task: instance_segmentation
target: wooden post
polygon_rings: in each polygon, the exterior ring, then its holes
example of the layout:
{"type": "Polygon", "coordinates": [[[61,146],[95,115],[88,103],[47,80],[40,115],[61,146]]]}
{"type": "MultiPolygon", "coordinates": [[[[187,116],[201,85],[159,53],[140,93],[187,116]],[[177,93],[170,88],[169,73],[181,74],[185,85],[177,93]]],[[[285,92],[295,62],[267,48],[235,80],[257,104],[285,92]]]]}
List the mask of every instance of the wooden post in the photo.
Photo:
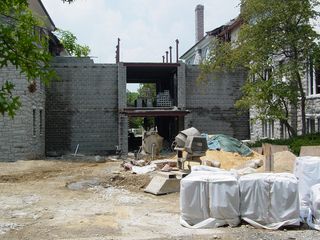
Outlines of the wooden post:
{"type": "Polygon", "coordinates": [[[272,164],[273,160],[273,156],[271,146],[271,144],[265,143],[263,143],[263,151],[265,158],[264,167],[265,165],[265,170],[266,172],[270,172],[272,171],[273,163],[272,164]]]}

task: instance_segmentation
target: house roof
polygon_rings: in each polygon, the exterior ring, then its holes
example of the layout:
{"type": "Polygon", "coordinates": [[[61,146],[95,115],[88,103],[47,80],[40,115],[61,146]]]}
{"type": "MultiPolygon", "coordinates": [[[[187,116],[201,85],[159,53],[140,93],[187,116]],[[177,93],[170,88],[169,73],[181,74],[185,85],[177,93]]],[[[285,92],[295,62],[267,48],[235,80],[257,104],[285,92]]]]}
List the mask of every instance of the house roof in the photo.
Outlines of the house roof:
{"type": "Polygon", "coordinates": [[[204,36],[200,41],[195,44],[183,54],[180,58],[181,59],[182,59],[192,51],[196,46],[201,45],[199,44],[206,40],[207,37],[210,36],[212,36],[208,34],[204,36]]]}
{"type": "Polygon", "coordinates": [[[52,31],[56,30],[56,27],[52,19],[46,9],[41,0],[28,0],[29,6],[29,7],[35,15],[37,17],[42,20],[45,24],[46,28],[48,28],[48,30],[52,31]]]}
{"type": "Polygon", "coordinates": [[[47,11],[41,0],[38,0],[39,3],[46,15],[47,15],[48,19],[50,22],[54,27],[55,30],[56,28],[56,27],[51,17],[47,11]]]}
{"type": "Polygon", "coordinates": [[[239,15],[238,17],[231,20],[223,25],[220,26],[210,31],[206,32],[206,34],[201,40],[196,43],[189,49],[180,57],[182,59],[187,55],[195,48],[203,42],[206,38],[216,36],[222,36],[227,32],[232,30],[240,24],[243,23],[239,15]]]}

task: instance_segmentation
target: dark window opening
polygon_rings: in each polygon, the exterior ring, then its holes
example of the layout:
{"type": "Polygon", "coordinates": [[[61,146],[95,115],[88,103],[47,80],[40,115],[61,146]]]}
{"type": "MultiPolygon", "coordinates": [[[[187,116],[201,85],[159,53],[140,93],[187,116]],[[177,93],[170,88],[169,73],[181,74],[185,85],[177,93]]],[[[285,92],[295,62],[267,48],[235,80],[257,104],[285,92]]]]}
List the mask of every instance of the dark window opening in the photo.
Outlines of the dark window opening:
{"type": "Polygon", "coordinates": [[[41,136],[43,133],[43,110],[39,110],[39,132],[41,136]]]}
{"type": "Polygon", "coordinates": [[[32,112],[33,112],[33,131],[32,129],[33,133],[33,136],[36,136],[36,111],[34,108],[32,112]]]}
{"type": "Polygon", "coordinates": [[[307,125],[306,127],[307,133],[315,133],[315,119],[313,118],[307,118],[307,122],[306,126],[307,125]]]}

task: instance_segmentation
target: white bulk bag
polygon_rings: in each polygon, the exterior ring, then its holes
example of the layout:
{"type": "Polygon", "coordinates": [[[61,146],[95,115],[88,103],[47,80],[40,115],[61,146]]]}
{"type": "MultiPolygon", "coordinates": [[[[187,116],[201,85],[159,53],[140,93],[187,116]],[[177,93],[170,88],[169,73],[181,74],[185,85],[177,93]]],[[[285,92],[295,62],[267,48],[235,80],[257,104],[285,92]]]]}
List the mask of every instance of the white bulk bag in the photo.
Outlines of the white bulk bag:
{"type": "Polygon", "coordinates": [[[310,197],[311,203],[311,207],[309,212],[308,221],[307,221],[309,226],[312,228],[320,231],[320,184],[317,184],[311,187],[310,197]]]}
{"type": "Polygon", "coordinates": [[[217,172],[226,172],[224,173],[228,172],[226,170],[214,167],[207,166],[203,165],[194,165],[196,166],[192,166],[191,169],[192,172],[198,171],[202,171],[217,172]]]}
{"type": "Polygon", "coordinates": [[[237,180],[231,173],[226,172],[194,171],[186,177],[181,180],[180,189],[180,208],[181,214],[180,221],[181,225],[190,228],[213,228],[225,225],[236,226],[240,223],[239,212],[240,199],[239,192],[239,188],[237,180]]]}
{"type": "Polygon", "coordinates": [[[256,174],[251,174],[240,177],[239,181],[240,189],[240,213],[243,220],[256,227],[274,230],[287,225],[300,225],[299,212],[299,205],[298,182],[296,178],[293,174],[285,173],[254,173],[256,174]]]}
{"type": "Polygon", "coordinates": [[[300,214],[303,219],[307,217],[309,209],[311,205],[310,196],[311,187],[316,184],[320,184],[320,157],[312,157],[306,156],[308,157],[299,157],[296,159],[295,172],[296,177],[299,179],[299,184],[300,206],[300,214]]]}

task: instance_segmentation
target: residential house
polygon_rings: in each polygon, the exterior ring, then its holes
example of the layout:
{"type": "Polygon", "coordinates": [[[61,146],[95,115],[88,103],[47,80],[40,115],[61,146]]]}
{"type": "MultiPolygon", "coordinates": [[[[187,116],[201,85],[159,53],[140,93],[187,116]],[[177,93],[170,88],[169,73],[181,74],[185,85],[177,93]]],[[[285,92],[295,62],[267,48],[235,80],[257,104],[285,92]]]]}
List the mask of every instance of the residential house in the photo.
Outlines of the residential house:
{"type": "Polygon", "coordinates": [[[235,18],[231,20],[225,24],[207,32],[204,36],[204,25],[203,21],[204,11],[204,5],[197,5],[195,12],[196,19],[195,26],[195,44],[179,58],[188,65],[196,65],[200,64],[202,60],[208,57],[211,49],[212,41],[216,38],[226,41],[230,41],[232,42],[237,40],[238,34],[240,30],[241,22],[242,24],[240,17],[235,18]]]}

